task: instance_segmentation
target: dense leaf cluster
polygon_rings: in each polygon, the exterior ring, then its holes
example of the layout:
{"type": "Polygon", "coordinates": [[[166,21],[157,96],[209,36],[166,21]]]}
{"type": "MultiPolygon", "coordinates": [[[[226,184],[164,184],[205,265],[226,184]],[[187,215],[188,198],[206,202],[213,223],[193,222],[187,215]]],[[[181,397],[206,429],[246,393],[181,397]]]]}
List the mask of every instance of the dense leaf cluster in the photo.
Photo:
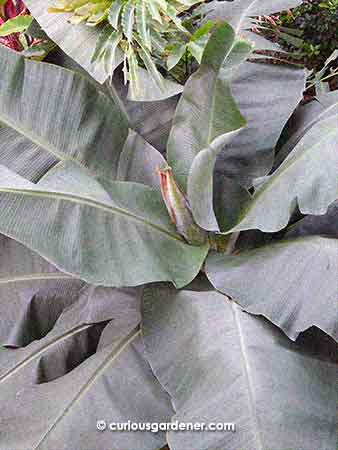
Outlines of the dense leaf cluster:
{"type": "Polygon", "coordinates": [[[323,90],[324,86],[317,84],[322,80],[327,82],[330,90],[337,89],[338,71],[337,53],[338,45],[338,4],[336,0],[329,0],[325,1],[317,0],[304,0],[302,4],[293,9],[279,13],[272,17],[265,17],[256,29],[261,31],[266,37],[278,43],[283,49],[289,53],[291,59],[295,62],[303,64],[309,69],[313,71],[309,85],[317,85],[318,90],[323,90]]]}
{"type": "Polygon", "coordinates": [[[181,69],[173,70],[181,60],[185,59],[186,70],[192,59],[200,63],[204,47],[214,23],[208,22],[200,26],[206,10],[203,6],[203,0],[180,0],[176,1],[150,0],[119,0],[100,2],[93,0],[58,0],[53,7],[49,8],[50,13],[67,12],[72,13],[69,19],[70,24],[77,24],[84,22],[89,26],[96,26],[105,24],[100,34],[91,60],[93,64],[103,64],[107,75],[112,76],[116,68],[123,60],[123,67],[125,82],[129,81],[133,97],[139,97],[141,80],[139,74],[140,66],[146,69],[160,89],[164,90],[164,82],[158,68],[167,71],[172,71],[172,76],[182,78],[181,69]]]}
{"type": "MultiPolygon", "coordinates": [[[[303,48],[306,54],[306,64],[311,68],[318,70],[322,68],[326,60],[338,46],[338,32],[337,28],[338,18],[338,3],[327,1],[314,0],[304,2],[303,4],[292,11],[292,15],[282,14],[281,19],[282,26],[283,25],[302,30],[302,37],[304,41],[303,48]]],[[[287,47],[291,52],[296,50],[291,44],[287,47]]],[[[281,40],[284,46],[286,44],[281,40]]]]}

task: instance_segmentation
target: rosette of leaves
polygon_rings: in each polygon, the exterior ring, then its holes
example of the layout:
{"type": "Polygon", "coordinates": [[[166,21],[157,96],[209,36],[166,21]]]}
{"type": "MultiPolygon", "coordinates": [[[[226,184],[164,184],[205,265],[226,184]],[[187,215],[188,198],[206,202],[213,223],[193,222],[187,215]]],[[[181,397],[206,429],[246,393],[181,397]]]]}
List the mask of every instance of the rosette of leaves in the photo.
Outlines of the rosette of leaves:
{"type": "Polygon", "coordinates": [[[18,449],[120,448],[126,450],[158,450],[167,444],[171,450],[222,449],[336,449],[336,394],[337,320],[337,180],[338,98],[334,92],[296,110],[279,140],[275,166],[270,166],[278,138],[302,91],[305,81],[301,70],[284,66],[271,68],[251,60],[253,45],[237,32],[248,16],[246,7],[232,19],[233,27],[224,22],[215,27],[205,47],[199,68],[187,81],[175,111],[166,153],[162,155],[138,133],[131,129],[119,102],[80,74],[44,63],[31,61],[5,48],[0,48],[0,234],[0,337],[3,348],[0,353],[0,401],[7,406],[0,413],[1,450],[18,449]],[[234,422],[237,432],[197,433],[97,432],[97,420],[112,422],[234,422]],[[270,75],[262,108],[272,117],[263,122],[256,70],[264,81],[270,75]],[[248,99],[246,80],[252,80],[257,96],[248,99]],[[252,180],[259,160],[261,178],[252,180]],[[218,155],[223,155],[224,171],[217,164],[218,155]],[[251,145],[244,157],[243,148],[249,140],[251,145]],[[289,89],[284,96],[284,78],[289,89]],[[269,143],[265,133],[269,125],[269,143]]]}
{"type": "Polygon", "coordinates": [[[60,0],[47,10],[51,13],[68,12],[72,14],[69,19],[70,23],[75,25],[83,22],[90,26],[103,25],[91,60],[92,64],[103,64],[107,75],[112,76],[116,68],[123,62],[123,67],[125,82],[130,81],[131,98],[137,98],[140,92],[142,79],[139,71],[145,69],[160,90],[165,91],[164,79],[160,71],[171,72],[172,79],[183,82],[188,76],[188,69],[194,60],[200,63],[205,44],[213,26],[213,22],[207,22],[203,26],[199,26],[203,13],[201,8],[196,8],[203,0],[181,0],[177,1],[153,0],[119,0],[99,2],[95,0],[87,1],[60,0]],[[183,69],[173,70],[183,58],[183,69]]]}

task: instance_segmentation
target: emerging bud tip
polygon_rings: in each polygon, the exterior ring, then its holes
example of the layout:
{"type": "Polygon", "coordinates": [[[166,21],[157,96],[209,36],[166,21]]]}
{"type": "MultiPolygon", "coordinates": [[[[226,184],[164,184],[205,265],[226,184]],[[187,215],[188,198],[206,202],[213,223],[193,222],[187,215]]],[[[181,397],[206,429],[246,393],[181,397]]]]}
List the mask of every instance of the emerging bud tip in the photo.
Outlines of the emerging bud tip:
{"type": "Polygon", "coordinates": [[[187,199],[176,183],[173,176],[172,169],[168,166],[162,169],[158,168],[157,171],[160,181],[161,193],[170,217],[178,232],[190,245],[202,245],[206,243],[207,239],[207,233],[198,226],[195,222],[187,199]]]}

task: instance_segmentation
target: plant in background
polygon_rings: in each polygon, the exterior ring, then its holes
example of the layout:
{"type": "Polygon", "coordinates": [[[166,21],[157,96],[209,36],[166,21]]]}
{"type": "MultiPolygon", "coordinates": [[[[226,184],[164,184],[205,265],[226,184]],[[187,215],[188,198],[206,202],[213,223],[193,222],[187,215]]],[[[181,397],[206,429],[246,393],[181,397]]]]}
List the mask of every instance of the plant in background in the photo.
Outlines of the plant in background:
{"type": "Polygon", "coordinates": [[[325,2],[322,2],[318,5],[322,8],[327,9],[331,12],[334,13],[336,13],[338,9],[338,1],[336,0],[329,0],[325,2]]]}
{"type": "Polygon", "coordinates": [[[134,98],[138,95],[141,88],[140,84],[139,67],[145,68],[159,88],[164,90],[164,80],[158,69],[166,72],[171,71],[171,76],[181,78],[183,71],[173,70],[183,58],[186,71],[185,80],[189,74],[188,67],[193,59],[200,63],[204,47],[214,23],[208,22],[200,27],[200,22],[204,15],[203,9],[199,6],[203,0],[181,0],[177,1],[149,0],[119,0],[99,2],[94,0],[88,1],[59,0],[49,9],[49,13],[66,12],[72,13],[69,19],[70,24],[78,24],[84,22],[89,26],[105,25],[98,38],[96,47],[91,59],[92,63],[103,64],[108,75],[112,76],[116,68],[123,62],[123,69],[125,77],[125,82],[130,82],[134,98]]]}
{"type": "MultiPolygon", "coordinates": [[[[304,70],[286,65],[262,63],[260,53],[266,46],[260,36],[250,33],[251,17],[268,14],[269,2],[247,1],[216,3],[209,19],[219,18],[207,42],[198,68],[189,78],[178,101],[152,101],[137,108],[118,97],[118,79],[109,91],[86,76],[62,67],[28,60],[6,48],[0,48],[0,297],[0,402],[6,406],[0,413],[0,450],[27,448],[41,450],[78,448],[140,450],[157,450],[168,444],[170,450],[251,448],[335,450],[336,442],[336,391],[337,317],[338,187],[337,183],[338,97],[335,91],[299,107],[305,83],[304,70]],[[236,423],[236,432],[127,432],[100,432],[102,422],[149,422],[236,423]],[[150,143],[167,141],[163,155],[150,143]],[[170,132],[161,123],[164,113],[170,116],[170,132]],[[156,128],[149,128],[149,115],[156,128]]],[[[46,32],[54,35],[85,68],[94,44],[88,37],[88,29],[75,28],[60,16],[46,23],[45,1],[27,0],[46,32]],[[63,26],[78,40],[59,33],[63,26]]],[[[295,0],[278,2],[287,8],[295,5],[295,0]]],[[[90,72],[101,82],[102,72],[90,72]]]]}
{"type": "MultiPolygon", "coordinates": [[[[255,26],[256,31],[260,32],[267,37],[279,43],[283,49],[290,53],[291,57],[301,62],[308,68],[318,81],[317,85],[320,90],[323,86],[319,84],[319,80],[324,81],[329,81],[333,90],[336,86],[337,78],[337,57],[336,52],[338,48],[338,33],[337,29],[338,15],[338,4],[335,0],[322,2],[318,0],[312,0],[310,1],[303,1],[301,5],[291,10],[279,14],[275,14],[272,18],[268,16],[263,16],[259,18],[255,26]],[[316,75],[320,73],[321,77],[316,75]]],[[[308,83],[312,86],[313,80],[308,83]]]]}
{"type": "Polygon", "coordinates": [[[19,51],[23,50],[25,45],[29,46],[22,33],[27,30],[27,29],[31,23],[32,19],[22,1],[7,0],[0,3],[0,43],[14,50],[19,51]]]}
{"type": "Polygon", "coordinates": [[[28,57],[32,57],[36,59],[43,59],[54,46],[54,45],[43,36],[43,39],[34,36],[31,26],[33,21],[33,17],[29,13],[22,0],[7,0],[0,2],[0,44],[4,45],[16,51],[22,52],[28,57]]]}

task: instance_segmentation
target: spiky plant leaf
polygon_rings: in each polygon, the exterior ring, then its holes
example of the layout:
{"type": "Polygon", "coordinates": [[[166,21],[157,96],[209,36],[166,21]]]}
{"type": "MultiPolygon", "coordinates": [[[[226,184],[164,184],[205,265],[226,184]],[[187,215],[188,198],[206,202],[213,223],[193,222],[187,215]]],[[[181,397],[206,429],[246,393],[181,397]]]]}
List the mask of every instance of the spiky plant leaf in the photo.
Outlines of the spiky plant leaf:
{"type": "Polygon", "coordinates": [[[167,12],[168,6],[168,2],[165,0],[155,0],[155,2],[159,5],[160,9],[164,12],[167,12]]]}
{"type": "Polygon", "coordinates": [[[160,12],[160,6],[157,0],[147,0],[146,4],[150,14],[152,18],[161,24],[162,24],[162,18],[160,12]]]}
{"type": "Polygon", "coordinates": [[[151,77],[154,81],[160,88],[164,92],[165,88],[164,80],[157,68],[151,57],[151,55],[147,49],[143,44],[143,43],[139,41],[140,47],[138,50],[139,55],[151,77]]]}
{"type": "Polygon", "coordinates": [[[98,60],[100,60],[103,56],[107,46],[107,43],[113,32],[113,31],[110,25],[106,25],[102,30],[97,40],[97,41],[94,52],[92,56],[91,61],[93,63],[98,60]]]}
{"type": "Polygon", "coordinates": [[[108,39],[106,45],[105,51],[103,55],[103,59],[104,65],[106,72],[112,76],[115,70],[121,63],[120,52],[118,51],[118,47],[122,39],[121,33],[117,32],[113,32],[108,39]]]}
{"type": "Polygon", "coordinates": [[[148,358],[156,376],[173,401],[176,411],[171,421],[199,423],[235,423],[235,432],[190,432],[168,432],[168,445],[171,450],[190,450],[201,448],[208,450],[231,449],[285,449],[296,450],[302,448],[336,449],[336,406],[338,397],[336,387],[336,368],[333,358],[337,356],[337,347],[323,338],[317,344],[317,351],[311,347],[316,341],[303,339],[302,343],[293,343],[279,330],[263,319],[247,314],[225,296],[212,290],[204,281],[180,291],[175,290],[165,285],[147,287],[143,297],[143,322],[142,331],[148,358]],[[331,349],[332,361],[325,352],[325,347],[331,349]]]}
{"type": "Polygon", "coordinates": [[[152,45],[155,49],[161,53],[161,54],[165,52],[165,50],[167,43],[166,41],[157,30],[153,29],[150,32],[151,39],[152,45]]]}
{"type": "Polygon", "coordinates": [[[131,46],[129,46],[129,49],[127,54],[128,66],[129,69],[128,73],[129,75],[130,89],[133,97],[137,97],[139,94],[140,89],[138,71],[139,68],[137,58],[131,46]]]}
{"type": "Polygon", "coordinates": [[[130,42],[131,42],[133,38],[133,30],[135,19],[135,5],[133,0],[129,0],[123,7],[121,17],[121,22],[124,33],[129,43],[130,42]]]}
{"type": "Polygon", "coordinates": [[[202,3],[203,0],[177,0],[179,4],[180,3],[188,7],[191,7],[200,3],[202,3]]]}
{"type": "Polygon", "coordinates": [[[110,6],[108,16],[109,22],[117,31],[118,27],[119,19],[120,15],[123,5],[124,4],[122,0],[114,0],[110,6]]]}
{"type": "Polygon", "coordinates": [[[151,42],[150,33],[148,27],[148,17],[147,13],[146,0],[141,0],[137,3],[136,10],[136,17],[137,29],[139,37],[143,45],[150,51],[151,51],[151,42]]]}
{"type": "MultiPolygon", "coordinates": [[[[102,46],[103,34],[99,35],[95,53],[91,59],[97,63],[90,68],[90,73],[94,75],[98,81],[103,82],[107,76],[111,76],[117,66],[124,61],[124,68],[127,64],[126,57],[122,54],[128,51],[129,46],[125,44],[125,39],[133,48],[133,52],[137,54],[139,41],[148,52],[147,56],[142,48],[141,50],[143,62],[160,89],[156,89],[157,94],[144,92],[141,99],[134,96],[134,100],[142,100],[147,95],[146,101],[159,100],[174,95],[181,88],[180,84],[176,84],[176,90],[171,87],[174,83],[171,78],[170,85],[166,90],[165,84],[160,77],[156,75],[157,67],[164,67],[165,57],[164,49],[175,41],[182,41],[191,34],[182,24],[182,19],[178,16],[193,6],[173,2],[169,3],[162,0],[131,0],[126,2],[107,0],[103,1],[91,0],[76,2],[66,0],[62,2],[55,0],[55,6],[47,5],[48,13],[64,17],[77,28],[83,28],[85,24],[95,28],[96,25],[109,23],[118,32],[122,34],[122,38],[114,50],[114,58],[108,57],[103,51],[100,58],[98,54],[102,46]],[[105,76],[95,73],[96,68],[104,68],[105,76]]],[[[76,55],[67,41],[65,50],[76,59],[76,55]]],[[[45,21],[37,16],[43,27],[50,27],[50,22],[45,21]]],[[[196,46],[197,52],[193,52],[199,59],[200,46],[196,46]]],[[[194,30],[198,29],[199,23],[194,21],[193,26],[194,30]]],[[[40,0],[31,0],[35,7],[40,0]]],[[[81,58],[78,62],[88,69],[81,58]]],[[[57,41],[62,48],[64,43],[57,41]]],[[[48,35],[53,32],[46,29],[48,35]]],[[[38,9],[34,14],[39,14],[38,9]]]]}

